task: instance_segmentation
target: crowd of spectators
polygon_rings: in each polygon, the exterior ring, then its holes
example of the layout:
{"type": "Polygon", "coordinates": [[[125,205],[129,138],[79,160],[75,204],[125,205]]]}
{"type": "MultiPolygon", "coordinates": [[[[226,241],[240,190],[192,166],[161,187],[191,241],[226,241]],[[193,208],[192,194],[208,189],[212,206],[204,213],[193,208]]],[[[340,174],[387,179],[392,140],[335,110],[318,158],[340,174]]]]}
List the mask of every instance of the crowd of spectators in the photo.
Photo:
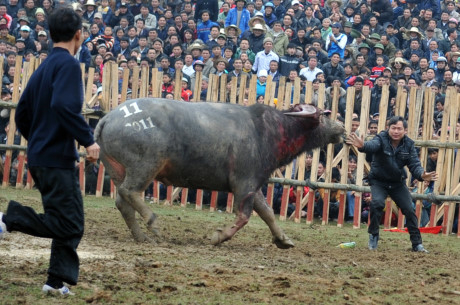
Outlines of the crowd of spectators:
{"type": "MultiPolygon", "coordinates": [[[[34,56],[44,60],[52,47],[47,25],[47,15],[57,7],[71,5],[84,19],[84,43],[75,56],[82,63],[95,69],[94,92],[100,92],[104,65],[108,62],[116,63],[121,71],[128,68],[131,74],[135,66],[157,68],[163,73],[161,92],[163,97],[172,98],[175,86],[181,86],[181,98],[187,102],[196,95],[195,100],[205,100],[210,75],[227,74],[228,83],[234,78],[240,81],[242,75],[257,77],[257,102],[263,102],[268,75],[277,85],[282,76],[289,82],[301,77],[301,94],[305,94],[306,80],[313,83],[312,103],[317,104],[319,84],[324,83],[326,87],[326,109],[331,109],[333,86],[340,87],[338,114],[343,117],[346,111],[352,111],[359,117],[363,86],[371,87],[370,119],[377,119],[384,84],[389,85],[388,113],[379,115],[386,118],[392,114],[398,86],[409,92],[411,87],[430,88],[436,95],[436,106],[434,118],[435,131],[440,128],[446,89],[451,85],[460,90],[460,40],[459,36],[460,2],[448,0],[269,0],[183,0],[98,0],[82,0],[75,2],[68,0],[11,0],[0,3],[0,55],[4,57],[4,76],[2,80],[2,99],[9,99],[15,71],[15,57],[20,54],[27,62],[34,56]],[[354,109],[346,109],[346,89],[350,86],[355,88],[354,109]],[[180,70],[183,74],[181,84],[175,84],[175,73],[180,70]],[[196,72],[202,72],[202,83],[196,86],[196,72]]],[[[4,130],[7,120],[3,115],[0,130],[4,130]]]]}
{"type": "MultiPolygon", "coordinates": [[[[155,67],[163,72],[162,97],[170,97],[176,86],[181,86],[183,100],[189,101],[194,95],[196,100],[205,99],[209,74],[226,75],[229,82],[244,75],[257,77],[257,98],[262,103],[268,75],[277,83],[283,75],[288,82],[300,77],[303,94],[306,81],[326,84],[326,108],[331,109],[331,85],[340,86],[339,114],[345,114],[346,88],[353,85],[356,91],[354,112],[359,113],[362,86],[372,87],[370,114],[378,113],[383,84],[390,85],[389,104],[393,106],[397,87],[429,87],[436,92],[438,106],[435,120],[439,122],[442,117],[443,96],[448,86],[460,86],[460,41],[458,37],[459,4],[448,0],[273,0],[269,1],[227,0],[166,1],[152,0],[109,0],[72,2],[68,0],[10,0],[0,3],[0,53],[4,58],[3,92],[10,88],[14,75],[15,55],[22,55],[27,62],[33,55],[44,60],[52,46],[47,27],[47,15],[58,6],[71,5],[84,19],[84,43],[75,56],[88,67],[95,67],[95,92],[101,86],[103,67],[107,62],[115,62],[120,69],[128,68],[132,72],[134,65],[155,67]],[[201,71],[204,77],[201,85],[195,86],[196,71],[201,71]],[[184,74],[180,84],[175,84],[175,72],[180,70],[184,74]]],[[[391,115],[391,106],[386,116],[391,115]]]]}

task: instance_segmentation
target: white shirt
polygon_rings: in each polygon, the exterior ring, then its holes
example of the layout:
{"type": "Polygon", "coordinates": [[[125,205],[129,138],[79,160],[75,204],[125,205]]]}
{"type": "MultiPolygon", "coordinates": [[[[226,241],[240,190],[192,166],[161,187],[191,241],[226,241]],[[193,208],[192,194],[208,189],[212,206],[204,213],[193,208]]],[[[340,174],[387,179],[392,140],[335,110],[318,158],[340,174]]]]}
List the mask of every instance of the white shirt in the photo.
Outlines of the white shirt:
{"type": "Polygon", "coordinates": [[[317,67],[316,67],[312,70],[308,67],[304,67],[306,68],[302,68],[299,73],[300,76],[304,76],[307,80],[308,81],[313,81],[318,73],[323,72],[322,70],[317,67]]]}
{"type": "Polygon", "coordinates": [[[182,71],[185,74],[189,76],[190,76],[195,72],[193,68],[193,65],[187,66],[188,65],[184,65],[182,71]]]}
{"type": "Polygon", "coordinates": [[[271,50],[267,55],[264,50],[258,52],[255,58],[254,64],[252,68],[252,70],[257,72],[263,69],[267,71],[271,70],[270,69],[270,62],[273,60],[279,62],[279,56],[271,50]]]}

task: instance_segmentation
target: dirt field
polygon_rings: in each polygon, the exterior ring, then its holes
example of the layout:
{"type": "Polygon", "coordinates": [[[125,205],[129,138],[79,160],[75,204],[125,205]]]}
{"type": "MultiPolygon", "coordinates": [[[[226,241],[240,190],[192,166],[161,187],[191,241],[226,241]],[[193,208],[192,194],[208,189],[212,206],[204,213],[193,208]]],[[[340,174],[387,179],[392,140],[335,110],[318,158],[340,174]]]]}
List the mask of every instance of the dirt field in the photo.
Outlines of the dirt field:
{"type": "MultiPolygon", "coordinates": [[[[85,197],[86,232],[79,249],[81,260],[80,283],[71,289],[77,295],[67,298],[58,298],[41,295],[40,289],[46,278],[50,240],[34,238],[18,233],[9,234],[0,244],[0,304],[231,304],[460,304],[460,240],[453,236],[448,237],[424,235],[424,243],[430,254],[411,253],[408,234],[382,232],[378,252],[367,251],[367,234],[365,229],[338,228],[333,224],[328,226],[297,224],[290,222],[280,223],[296,245],[295,249],[279,250],[272,244],[268,228],[256,217],[230,241],[218,247],[210,246],[210,237],[216,228],[233,220],[233,215],[217,212],[195,211],[193,205],[185,209],[175,206],[151,205],[161,220],[163,240],[156,245],[134,243],[113,201],[108,198],[85,197]],[[356,249],[341,249],[336,247],[339,242],[356,241],[356,249]]],[[[39,194],[34,191],[7,190],[0,190],[0,211],[4,211],[9,200],[14,199],[39,209],[41,205],[39,194]]]]}

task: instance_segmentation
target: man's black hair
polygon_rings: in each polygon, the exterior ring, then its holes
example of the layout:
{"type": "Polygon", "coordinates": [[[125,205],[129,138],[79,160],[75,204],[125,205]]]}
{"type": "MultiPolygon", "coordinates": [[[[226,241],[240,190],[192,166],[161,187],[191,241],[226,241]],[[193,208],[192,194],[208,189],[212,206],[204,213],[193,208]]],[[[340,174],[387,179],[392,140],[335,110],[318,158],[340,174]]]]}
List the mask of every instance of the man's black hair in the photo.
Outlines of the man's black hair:
{"type": "Polygon", "coordinates": [[[446,31],[446,35],[447,37],[451,35],[449,34],[451,34],[456,31],[456,28],[448,28],[446,31]]]}
{"type": "Polygon", "coordinates": [[[364,83],[364,82],[363,78],[359,77],[356,77],[355,80],[355,84],[358,82],[363,83],[364,83]]]}
{"type": "Polygon", "coordinates": [[[160,58],[160,62],[164,60],[168,60],[166,61],[170,62],[170,60],[169,56],[163,56],[160,58]]]}
{"type": "Polygon", "coordinates": [[[204,13],[208,13],[209,17],[211,15],[209,10],[205,9],[200,11],[200,16],[204,15],[202,14],[204,13]]]}
{"type": "Polygon", "coordinates": [[[77,31],[82,29],[82,20],[80,16],[71,8],[60,8],[55,10],[49,15],[48,20],[48,24],[50,32],[50,36],[54,43],[64,42],[68,42],[72,40],[77,31]]]}
{"type": "Polygon", "coordinates": [[[181,49],[182,50],[183,50],[182,47],[183,46],[179,43],[177,43],[173,45],[171,49],[174,49],[176,47],[180,47],[181,49]]]}
{"type": "Polygon", "coordinates": [[[396,124],[400,121],[403,123],[403,127],[406,129],[408,128],[408,124],[404,117],[400,116],[394,116],[389,119],[388,124],[389,127],[396,124]]]}
{"type": "Polygon", "coordinates": [[[341,180],[341,175],[339,169],[337,167],[333,167],[332,170],[331,180],[333,180],[337,181],[337,182],[341,180]]]}
{"type": "Polygon", "coordinates": [[[368,124],[368,128],[369,127],[372,125],[378,125],[378,121],[376,120],[370,120],[368,124]]]}

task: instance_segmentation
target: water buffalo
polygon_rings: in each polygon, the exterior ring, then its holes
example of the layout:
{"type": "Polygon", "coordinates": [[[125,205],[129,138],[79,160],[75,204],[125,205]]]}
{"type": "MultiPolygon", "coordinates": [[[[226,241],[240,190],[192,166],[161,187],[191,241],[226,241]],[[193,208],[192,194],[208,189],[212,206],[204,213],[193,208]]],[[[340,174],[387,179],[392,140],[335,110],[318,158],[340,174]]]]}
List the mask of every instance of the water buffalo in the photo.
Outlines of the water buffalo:
{"type": "Polygon", "coordinates": [[[135,210],[142,216],[149,230],[158,235],[158,230],[155,224],[156,216],[147,206],[139,195],[154,178],[166,184],[191,188],[233,192],[237,215],[234,224],[217,230],[211,239],[211,243],[217,245],[229,239],[247,223],[254,209],[269,227],[273,236],[273,242],[280,248],[289,248],[295,245],[276,223],[273,211],[267,204],[260,188],[276,168],[289,163],[301,153],[326,144],[340,142],[344,133],[343,126],[323,116],[320,110],[310,105],[297,105],[289,111],[281,112],[270,107],[258,104],[248,107],[219,103],[191,103],[154,98],[141,98],[127,101],[106,115],[98,124],[95,131],[95,138],[101,149],[101,158],[117,188],[116,204],[136,241],[153,240],[143,233],[135,218],[135,210]]]}

